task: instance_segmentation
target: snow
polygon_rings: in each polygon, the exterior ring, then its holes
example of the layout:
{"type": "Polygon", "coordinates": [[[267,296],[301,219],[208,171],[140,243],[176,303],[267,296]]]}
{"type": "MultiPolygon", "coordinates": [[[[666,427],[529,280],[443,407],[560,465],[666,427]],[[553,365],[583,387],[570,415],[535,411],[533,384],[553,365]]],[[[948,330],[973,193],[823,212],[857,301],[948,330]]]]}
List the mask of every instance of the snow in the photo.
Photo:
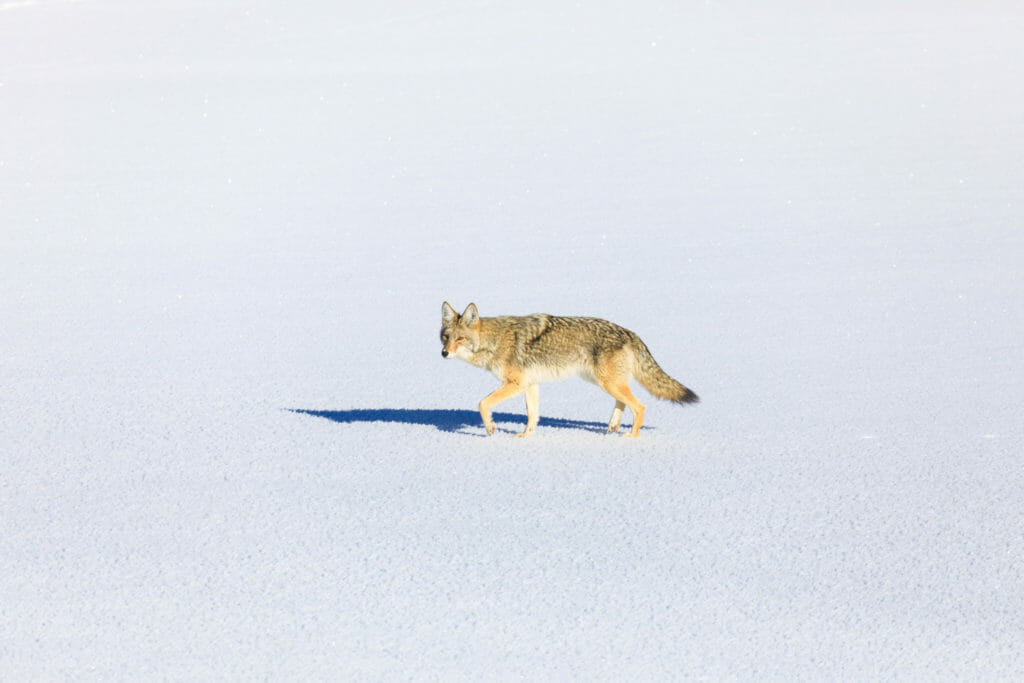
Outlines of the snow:
{"type": "Polygon", "coordinates": [[[759,10],[737,3],[390,2],[386,3],[27,1],[0,3],[0,669],[3,679],[488,678],[1024,678],[1024,280],[1024,42],[1024,14],[1015,3],[776,3],[759,10]],[[526,420],[521,398],[498,407],[499,434],[486,439],[474,407],[496,385],[493,376],[438,353],[441,301],[490,315],[541,312],[605,317],[640,333],[666,371],[701,394],[701,404],[684,408],[650,398],[639,441],[602,434],[613,400],[577,379],[541,387],[541,424],[532,440],[510,438],[526,420]]]}

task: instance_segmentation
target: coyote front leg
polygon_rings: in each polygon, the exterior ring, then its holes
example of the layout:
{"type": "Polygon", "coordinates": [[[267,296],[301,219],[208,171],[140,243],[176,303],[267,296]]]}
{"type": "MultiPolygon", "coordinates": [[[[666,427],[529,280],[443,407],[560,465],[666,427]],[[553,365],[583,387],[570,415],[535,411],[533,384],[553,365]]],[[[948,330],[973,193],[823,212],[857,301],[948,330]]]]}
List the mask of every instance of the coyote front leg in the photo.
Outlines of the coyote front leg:
{"type": "Polygon", "coordinates": [[[527,415],[527,424],[524,432],[517,434],[516,437],[528,437],[533,434],[539,421],[539,384],[535,384],[528,385],[525,392],[527,415]]]}
{"type": "Polygon", "coordinates": [[[479,405],[479,409],[487,434],[490,435],[495,432],[496,426],[491,417],[491,411],[493,407],[500,403],[521,393],[527,388],[522,385],[514,382],[507,382],[480,401],[479,405]]]}

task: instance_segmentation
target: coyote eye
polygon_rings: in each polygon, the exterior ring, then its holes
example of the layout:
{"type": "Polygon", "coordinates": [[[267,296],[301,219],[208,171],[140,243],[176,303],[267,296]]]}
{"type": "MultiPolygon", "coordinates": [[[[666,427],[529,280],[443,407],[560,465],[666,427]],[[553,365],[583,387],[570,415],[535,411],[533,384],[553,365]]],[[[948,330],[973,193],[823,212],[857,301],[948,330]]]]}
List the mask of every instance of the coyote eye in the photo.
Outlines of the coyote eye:
{"type": "Polygon", "coordinates": [[[460,336],[458,337],[457,337],[455,341],[458,343],[465,342],[467,338],[460,336]]]}

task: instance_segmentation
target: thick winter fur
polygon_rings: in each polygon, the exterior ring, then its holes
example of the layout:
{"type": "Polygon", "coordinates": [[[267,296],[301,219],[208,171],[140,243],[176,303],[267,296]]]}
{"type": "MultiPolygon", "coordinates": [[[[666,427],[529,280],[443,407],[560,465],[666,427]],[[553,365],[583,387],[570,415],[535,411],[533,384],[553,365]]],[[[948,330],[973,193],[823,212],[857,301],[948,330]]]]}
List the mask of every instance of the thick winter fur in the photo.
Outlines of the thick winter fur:
{"type": "Polygon", "coordinates": [[[620,427],[623,410],[628,406],[634,416],[630,437],[637,437],[643,422],[644,406],[630,391],[629,382],[633,377],[656,397],[679,403],[693,403],[699,400],[695,393],[665,373],[659,366],[642,340],[634,333],[616,324],[597,318],[552,316],[543,313],[523,316],[480,317],[475,304],[470,304],[461,316],[446,302],[442,305],[442,356],[459,358],[490,371],[502,382],[501,386],[482,400],[479,408],[487,434],[496,431],[491,413],[496,404],[525,392],[527,415],[526,431],[516,436],[533,435],[539,419],[539,383],[577,375],[599,386],[616,400],[608,430],[615,433],[620,427]]]}

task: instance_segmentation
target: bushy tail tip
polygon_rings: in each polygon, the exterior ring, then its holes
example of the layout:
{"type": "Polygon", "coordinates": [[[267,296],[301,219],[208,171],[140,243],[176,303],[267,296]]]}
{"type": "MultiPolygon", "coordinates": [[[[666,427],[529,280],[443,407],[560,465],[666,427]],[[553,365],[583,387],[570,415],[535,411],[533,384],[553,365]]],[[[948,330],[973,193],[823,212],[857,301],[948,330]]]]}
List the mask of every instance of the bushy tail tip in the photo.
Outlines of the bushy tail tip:
{"type": "Polygon", "coordinates": [[[684,387],[685,392],[678,398],[672,400],[677,403],[700,403],[700,397],[694,392],[688,388],[684,387]]]}
{"type": "Polygon", "coordinates": [[[701,400],[696,393],[672,378],[655,365],[649,369],[647,373],[636,378],[653,396],[680,404],[697,403],[701,400]]]}

